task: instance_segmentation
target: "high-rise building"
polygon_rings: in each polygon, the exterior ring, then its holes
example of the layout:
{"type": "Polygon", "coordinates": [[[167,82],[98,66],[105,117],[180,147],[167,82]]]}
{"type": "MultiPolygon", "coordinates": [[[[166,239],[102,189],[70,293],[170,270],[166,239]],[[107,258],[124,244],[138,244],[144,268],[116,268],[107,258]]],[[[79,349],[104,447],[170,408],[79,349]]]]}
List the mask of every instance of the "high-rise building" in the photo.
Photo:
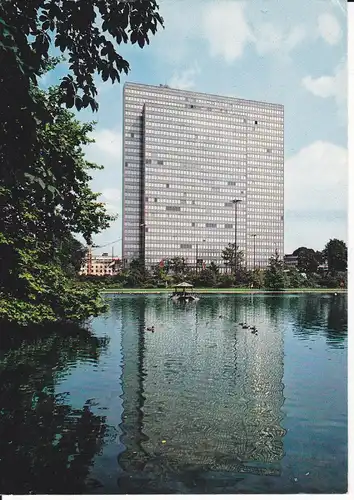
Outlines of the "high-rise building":
{"type": "Polygon", "coordinates": [[[160,260],[177,256],[183,257],[194,266],[197,258],[209,263],[223,264],[222,251],[230,242],[243,251],[247,268],[264,267],[268,264],[269,258],[276,251],[283,256],[284,222],[284,109],[282,105],[173,89],[166,86],[156,86],[128,83],[124,87],[123,178],[123,257],[127,262],[137,258],[143,259],[148,266],[157,264],[160,260]]]}

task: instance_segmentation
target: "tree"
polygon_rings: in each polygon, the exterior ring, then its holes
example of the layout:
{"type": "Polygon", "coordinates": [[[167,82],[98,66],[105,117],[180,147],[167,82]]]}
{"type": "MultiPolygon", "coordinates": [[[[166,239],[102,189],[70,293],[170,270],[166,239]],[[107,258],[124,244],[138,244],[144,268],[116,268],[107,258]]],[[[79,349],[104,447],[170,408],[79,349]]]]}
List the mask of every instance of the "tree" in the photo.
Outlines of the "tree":
{"type": "Polygon", "coordinates": [[[79,255],[71,255],[72,259],[80,258],[81,248],[74,242],[71,232],[82,234],[89,244],[93,234],[107,227],[114,217],[108,216],[102,203],[97,202],[98,194],[91,191],[89,184],[91,178],[89,171],[100,167],[85,160],[82,147],[92,141],[87,135],[93,130],[93,123],[81,124],[72,113],[60,106],[57,98],[59,90],[50,88],[49,92],[36,91],[36,98],[53,118],[50,123],[38,124],[38,136],[41,146],[41,154],[35,156],[25,175],[17,178],[13,186],[2,186],[0,190],[3,203],[0,221],[0,295],[1,299],[0,320],[22,324],[39,323],[43,321],[55,321],[64,319],[79,321],[91,315],[97,315],[102,309],[96,288],[80,287],[71,281],[69,276],[73,270],[69,271],[67,257],[76,247],[79,255]],[[46,171],[47,185],[39,183],[40,189],[32,181],[42,169],[46,171]]]}
{"type": "MultiPolygon", "coordinates": [[[[155,34],[159,26],[163,26],[163,19],[159,14],[156,0],[136,0],[132,1],[104,0],[30,0],[25,2],[21,0],[2,0],[0,8],[0,45],[3,59],[24,76],[24,81],[19,83],[28,87],[31,81],[37,85],[37,78],[46,68],[53,46],[58,48],[69,59],[69,72],[63,79],[61,85],[62,92],[61,99],[69,108],[75,106],[78,110],[89,106],[96,111],[98,106],[96,100],[97,91],[93,76],[97,72],[103,80],[120,81],[121,72],[128,74],[130,64],[116,50],[121,43],[137,43],[142,48],[150,42],[149,34],[155,34]]],[[[8,83],[12,76],[10,72],[4,80],[8,83]]]]}
{"type": "Polygon", "coordinates": [[[97,291],[79,289],[69,281],[58,261],[60,251],[55,243],[70,237],[71,232],[81,234],[89,244],[93,235],[109,225],[110,219],[90,188],[81,146],[90,142],[87,134],[92,130],[92,123],[82,127],[60,106],[98,109],[94,76],[97,72],[103,80],[119,81],[121,72],[128,73],[129,63],[116,51],[117,44],[130,42],[143,47],[163,23],[155,0],[114,1],[104,0],[3,0],[0,4],[0,82],[1,88],[0,111],[0,266],[0,319],[22,323],[48,321],[65,318],[76,320],[99,312],[97,291]],[[60,87],[44,94],[38,90],[38,78],[54,64],[50,50],[56,46],[69,62],[68,74],[61,80],[60,87]]]}
{"type": "Polygon", "coordinates": [[[55,242],[56,254],[56,258],[58,263],[61,267],[65,274],[72,277],[76,277],[80,271],[81,267],[85,260],[87,251],[86,247],[76,239],[70,233],[63,238],[55,242]]]}
{"type": "Polygon", "coordinates": [[[260,289],[263,287],[264,283],[264,273],[261,269],[257,268],[253,270],[251,274],[251,282],[252,282],[254,287],[260,289]]]}
{"type": "Polygon", "coordinates": [[[188,269],[187,264],[184,258],[177,256],[176,256],[169,260],[169,265],[171,270],[173,271],[175,275],[182,275],[186,273],[188,269]]]}
{"type": "MultiPolygon", "coordinates": [[[[226,266],[233,270],[235,269],[235,244],[233,244],[229,243],[222,251],[222,259],[224,260],[225,266],[226,266]]],[[[239,247],[237,247],[236,262],[236,267],[239,268],[241,267],[244,260],[244,254],[242,250],[239,250],[239,247]]]]}
{"type": "MultiPolygon", "coordinates": [[[[141,48],[149,41],[149,33],[155,34],[158,27],[164,25],[155,0],[115,1],[101,0],[3,0],[0,4],[0,79],[1,89],[0,112],[0,175],[3,187],[13,187],[25,177],[41,195],[44,188],[50,191],[52,178],[48,163],[37,165],[37,174],[33,176],[30,167],[41,154],[41,139],[38,135],[38,126],[54,119],[42,100],[37,98],[38,78],[52,65],[51,50],[57,46],[69,62],[68,74],[62,79],[57,97],[59,103],[63,103],[70,108],[75,106],[78,110],[89,106],[97,111],[97,92],[94,76],[97,72],[103,80],[119,81],[121,72],[128,73],[130,64],[117,52],[117,46],[122,43],[138,43],[141,48]]],[[[0,207],[4,202],[0,198],[0,207]]]]}
{"type": "Polygon", "coordinates": [[[288,284],[286,273],[284,273],[284,266],[282,261],[277,251],[273,256],[269,260],[269,266],[266,270],[264,276],[264,285],[266,289],[275,290],[282,290],[286,288],[288,284]]]}
{"type": "Polygon", "coordinates": [[[210,262],[212,263],[207,267],[206,268],[201,270],[195,277],[195,283],[197,286],[216,287],[217,287],[219,280],[219,276],[220,276],[218,267],[214,262],[210,262]]]}
{"type": "Polygon", "coordinates": [[[343,272],[347,270],[347,246],[344,241],[336,239],[331,239],[326,245],[323,254],[328,263],[328,268],[330,272],[337,272],[341,271],[343,272]]]}
{"type": "Polygon", "coordinates": [[[298,256],[298,266],[299,271],[307,273],[312,273],[317,271],[319,265],[323,263],[323,255],[322,253],[306,247],[300,247],[294,251],[292,255],[298,256]]]}
{"type": "Polygon", "coordinates": [[[212,261],[209,266],[210,267],[208,267],[211,272],[216,276],[218,276],[220,272],[219,267],[212,261]]]}
{"type": "Polygon", "coordinates": [[[303,276],[301,274],[297,269],[291,268],[287,273],[288,286],[291,288],[298,288],[305,287],[307,284],[307,279],[303,276]]]}

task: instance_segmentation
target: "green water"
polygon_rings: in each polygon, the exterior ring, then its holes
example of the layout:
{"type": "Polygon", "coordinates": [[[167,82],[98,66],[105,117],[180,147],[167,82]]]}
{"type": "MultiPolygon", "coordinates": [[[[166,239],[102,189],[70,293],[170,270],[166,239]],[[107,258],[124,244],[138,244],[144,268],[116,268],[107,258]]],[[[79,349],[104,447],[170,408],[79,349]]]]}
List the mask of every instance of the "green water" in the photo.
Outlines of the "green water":
{"type": "Polygon", "coordinates": [[[200,302],[186,306],[175,305],[165,296],[107,296],[110,306],[109,313],[91,322],[91,335],[81,332],[75,337],[54,332],[45,338],[1,343],[0,366],[1,393],[0,398],[0,492],[5,493],[315,493],[345,492],[347,488],[347,297],[342,294],[285,295],[236,295],[202,296],[200,302]],[[255,326],[256,332],[242,327],[239,323],[255,326]],[[146,330],[154,324],[154,332],[146,330]]]}

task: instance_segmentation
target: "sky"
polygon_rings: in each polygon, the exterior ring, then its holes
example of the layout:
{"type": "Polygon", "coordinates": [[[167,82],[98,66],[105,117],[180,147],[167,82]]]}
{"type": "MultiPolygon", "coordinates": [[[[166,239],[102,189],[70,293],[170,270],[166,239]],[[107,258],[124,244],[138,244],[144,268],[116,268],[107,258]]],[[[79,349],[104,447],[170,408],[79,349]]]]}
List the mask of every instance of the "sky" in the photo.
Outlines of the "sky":
{"type": "MultiPolygon", "coordinates": [[[[104,170],[93,174],[92,188],[101,194],[101,201],[106,202],[108,211],[118,214],[118,219],[106,230],[94,237],[94,243],[102,247],[94,252],[111,251],[112,245],[116,255],[121,256],[122,213],[122,102],[123,84],[127,81],[156,85],[165,84],[177,88],[284,104],[285,119],[285,253],[291,253],[301,245],[321,251],[330,238],[347,239],[347,17],[345,0],[299,0],[293,1],[267,0],[159,0],[160,11],[166,27],[150,38],[150,45],[143,48],[125,45],[119,47],[120,54],[129,61],[131,70],[128,76],[122,76],[120,84],[102,83],[97,76],[99,112],[95,113],[85,109],[76,114],[81,121],[97,121],[93,137],[96,142],[86,148],[87,159],[105,166],[104,170]]],[[[64,67],[58,67],[44,77],[42,84],[46,86],[58,83],[64,67]]]]}

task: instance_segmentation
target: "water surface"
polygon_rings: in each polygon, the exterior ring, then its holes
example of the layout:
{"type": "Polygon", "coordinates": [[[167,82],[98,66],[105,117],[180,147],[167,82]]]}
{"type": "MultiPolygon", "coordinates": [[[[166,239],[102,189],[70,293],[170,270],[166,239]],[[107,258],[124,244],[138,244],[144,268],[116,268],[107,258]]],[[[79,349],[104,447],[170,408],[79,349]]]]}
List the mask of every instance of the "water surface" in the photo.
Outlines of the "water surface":
{"type": "Polygon", "coordinates": [[[0,431],[0,492],[9,493],[323,493],[347,491],[347,299],[345,295],[321,294],[293,295],[238,295],[202,296],[199,303],[186,306],[175,305],[165,296],[108,296],[110,312],[92,321],[92,335],[81,334],[74,338],[55,333],[37,341],[24,340],[11,346],[3,346],[0,358],[1,408],[0,431]],[[257,332],[242,327],[240,323],[255,327],[257,332]],[[146,330],[154,324],[154,332],[146,330]]]}

